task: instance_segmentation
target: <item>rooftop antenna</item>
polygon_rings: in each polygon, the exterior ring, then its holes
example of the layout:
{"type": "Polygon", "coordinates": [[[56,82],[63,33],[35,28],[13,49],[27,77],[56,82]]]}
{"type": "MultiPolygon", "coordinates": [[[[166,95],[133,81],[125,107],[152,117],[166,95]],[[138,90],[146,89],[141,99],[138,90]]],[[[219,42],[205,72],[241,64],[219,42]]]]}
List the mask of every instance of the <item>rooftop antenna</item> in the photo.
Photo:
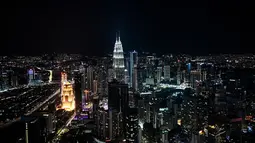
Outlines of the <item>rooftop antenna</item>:
{"type": "Polygon", "coordinates": [[[120,40],[120,30],[119,32],[119,42],[120,40]]]}
{"type": "Polygon", "coordinates": [[[116,41],[118,41],[118,32],[116,32],[116,41]]]}

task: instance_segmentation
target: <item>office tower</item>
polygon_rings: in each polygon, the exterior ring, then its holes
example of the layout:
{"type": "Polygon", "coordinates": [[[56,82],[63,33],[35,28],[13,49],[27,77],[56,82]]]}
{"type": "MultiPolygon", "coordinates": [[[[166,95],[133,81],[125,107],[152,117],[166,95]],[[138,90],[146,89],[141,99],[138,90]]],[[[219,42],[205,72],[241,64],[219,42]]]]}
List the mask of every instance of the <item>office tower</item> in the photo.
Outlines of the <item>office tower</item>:
{"type": "Polygon", "coordinates": [[[76,113],[80,113],[82,110],[82,96],[81,81],[81,74],[79,72],[75,72],[74,80],[74,84],[75,100],[75,106],[76,104],[75,108],[76,106],[75,110],[76,108],[76,113]]]}
{"type": "Polygon", "coordinates": [[[109,68],[108,71],[108,82],[112,82],[112,81],[114,78],[114,69],[109,68]]]}
{"type": "Polygon", "coordinates": [[[82,64],[81,66],[80,64],[79,71],[81,74],[81,83],[82,97],[84,95],[83,92],[86,88],[87,89],[86,85],[87,87],[87,73],[85,68],[82,64]]]}
{"type": "Polygon", "coordinates": [[[124,128],[126,124],[122,123],[121,121],[125,120],[123,118],[123,114],[116,109],[112,109],[110,106],[108,110],[109,118],[109,140],[113,141],[119,138],[123,138],[124,137],[126,133],[124,133],[124,129],[126,131],[124,128]]]}
{"type": "Polygon", "coordinates": [[[132,51],[131,53],[130,51],[130,62],[129,66],[130,64],[129,68],[130,82],[131,87],[135,88],[136,85],[133,85],[137,83],[138,82],[133,80],[137,80],[137,74],[137,70],[133,70],[135,69],[133,68],[138,66],[138,53],[136,51],[132,51]],[[136,77],[134,77],[135,75],[136,77]]]}
{"type": "Polygon", "coordinates": [[[143,142],[142,139],[142,130],[143,130],[141,126],[139,124],[138,129],[138,143],[142,143],[143,142]]]}
{"type": "Polygon", "coordinates": [[[178,60],[178,62],[177,75],[177,85],[180,85],[181,83],[181,75],[180,64],[178,60]]]}
{"type": "Polygon", "coordinates": [[[126,84],[128,84],[129,78],[128,70],[126,69],[125,69],[124,82],[126,84]]]}
{"type": "Polygon", "coordinates": [[[127,132],[127,139],[126,137],[127,142],[132,143],[136,143],[138,138],[138,118],[137,114],[138,116],[137,108],[131,108],[128,110],[127,121],[127,127],[128,125],[127,132]]]}
{"type": "Polygon", "coordinates": [[[201,72],[196,70],[192,70],[190,73],[190,79],[191,87],[194,88],[198,85],[196,84],[201,81],[201,72]]]}
{"type": "Polygon", "coordinates": [[[144,119],[145,117],[145,113],[144,115],[145,111],[144,100],[143,99],[139,99],[138,102],[138,116],[139,124],[143,124],[142,125],[145,123],[144,119]]]}
{"type": "Polygon", "coordinates": [[[97,92],[97,88],[98,90],[97,85],[98,85],[97,80],[93,80],[93,93],[96,94],[97,92]]]}
{"type": "MultiPolygon", "coordinates": [[[[129,103],[128,86],[127,84],[122,84],[119,82],[115,80],[115,81],[109,83],[108,86],[108,103],[109,109],[111,109],[113,113],[117,114],[117,112],[120,116],[122,120],[122,122],[118,121],[120,125],[121,122],[123,124],[119,126],[123,127],[120,129],[123,129],[123,133],[124,139],[126,136],[126,123],[127,111],[129,107],[128,104],[129,103]]],[[[119,118],[119,116],[113,116],[113,118],[112,120],[116,120],[114,118],[119,118]]]]}
{"type": "Polygon", "coordinates": [[[132,78],[132,86],[135,91],[137,91],[138,87],[138,79],[137,75],[138,77],[137,72],[137,65],[134,65],[133,70],[133,71],[132,75],[133,73],[132,78]]]}
{"type": "Polygon", "coordinates": [[[157,67],[157,75],[156,80],[157,78],[157,83],[160,83],[161,82],[162,72],[162,67],[157,67]]]}
{"type": "Polygon", "coordinates": [[[93,67],[91,66],[89,66],[86,68],[87,72],[87,89],[91,91],[93,88],[93,82],[94,76],[93,67]]]}
{"type": "Polygon", "coordinates": [[[207,72],[206,71],[202,71],[201,77],[202,75],[201,80],[204,81],[207,79],[207,72]]]}
{"type": "Polygon", "coordinates": [[[129,90],[129,103],[128,103],[130,108],[134,108],[135,106],[135,99],[134,94],[135,94],[133,90],[129,90]]]}
{"type": "Polygon", "coordinates": [[[165,65],[164,68],[164,79],[168,81],[170,81],[170,66],[169,65],[165,65]]]}
{"type": "Polygon", "coordinates": [[[98,76],[99,74],[98,79],[98,94],[100,97],[98,98],[102,98],[101,97],[106,95],[107,93],[107,81],[108,83],[107,78],[107,72],[105,68],[101,68],[103,69],[99,70],[99,72],[98,76]]]}
{"type": "Polygon", "coordinates": [[[113,53],[113,64],[114,74],[114,78],[118,81],[124,83],[124,74],[125,70],[124,61],[124,57],[122,44],[120,40],[120,36],[116,37],[116,40],[113,53]]]}
{"type": "Polygon", "coordinates": [[[150,105],[148,103],[146,106],[146,122],[149,123],[150,123],[151,120],[149,119],[151,119],[150,114],[151,116],[150,105]]]}
{"type": "Polygon", "coordinates": [[[109,118],[108,113],[108,109],[106,110],[105,108],[99,107],[97,111],[96,112],[97,115],[95,116],[97,116],[95,120],[96,124],[96,134],[98,139],[103,140],[108,140],[109,138],[109,126],[108,122],[109,124],[108,118],[109,120],[112,118],[109,118]]]}

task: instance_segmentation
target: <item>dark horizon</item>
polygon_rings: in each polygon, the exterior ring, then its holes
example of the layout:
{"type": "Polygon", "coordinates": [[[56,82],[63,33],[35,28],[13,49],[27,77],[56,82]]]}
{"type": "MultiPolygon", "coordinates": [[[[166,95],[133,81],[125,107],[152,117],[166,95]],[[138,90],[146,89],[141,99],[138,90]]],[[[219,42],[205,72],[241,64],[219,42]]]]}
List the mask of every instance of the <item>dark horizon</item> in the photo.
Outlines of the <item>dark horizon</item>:
{"type": "Polygon", "coordinates": [[[95,56],[110,53],[113,49],[115,40],[116,32],[120,30],[121,39],[125,53],[132,50],[154,52],[161,54],[166,53],[183,53],[193,55],[204,55],[222,53],[254,53],[254,41],[255,37],[254,28],[255,23],[252,19],[252,5],[238,1],[201,1],[175,1],[167,3],[158,1],[156,2],[146,2],[130,1],[126,2],[112,1],[93,2],[79,1],[62,1],[61,0],[44,2],[34,1],[17,1],[14,3],[9,3],[7,7],[8,21],[8,38],[7,47],[0,53],[8,55],[12,54],[31,55],[35,55],[43,53],[72,53],[95,56]]]}

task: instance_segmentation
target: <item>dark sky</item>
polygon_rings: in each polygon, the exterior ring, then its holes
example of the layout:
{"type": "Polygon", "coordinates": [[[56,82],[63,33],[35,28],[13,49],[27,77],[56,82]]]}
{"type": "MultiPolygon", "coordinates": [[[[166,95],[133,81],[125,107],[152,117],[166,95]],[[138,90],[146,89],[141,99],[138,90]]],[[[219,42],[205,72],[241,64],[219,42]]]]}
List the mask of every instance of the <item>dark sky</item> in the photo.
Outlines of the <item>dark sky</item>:
{"type": "Polygon", "coordinates": [[[132,49],[162,53],[186,53],[196,55],[221,52],[225,53],[230,52],[236,53],[251,52],[255,52],[254,11],[251,10],[253,5],[241,0],[166,0],[162,1],[158,0],[153,1],[147,0],[142,1],[136,0],[69,0],[19,0],[10,2],[6,6],[8,17],[8,41],[6,50],[6,54],[10,53],[27,54],[47,53],[54,52],[81,53],[87,55],[100,55],[104,53],[112,51],[115,40],[116,31],[120,31],[123,45],[124,51],[134,50],[132,49]]]}

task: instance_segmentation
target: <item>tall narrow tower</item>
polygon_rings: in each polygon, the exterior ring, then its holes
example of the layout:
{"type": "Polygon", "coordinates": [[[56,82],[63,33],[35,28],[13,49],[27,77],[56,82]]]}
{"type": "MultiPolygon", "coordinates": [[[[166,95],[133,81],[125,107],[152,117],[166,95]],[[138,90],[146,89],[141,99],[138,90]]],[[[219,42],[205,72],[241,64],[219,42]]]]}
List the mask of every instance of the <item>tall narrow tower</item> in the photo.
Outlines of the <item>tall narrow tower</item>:
{"type": "Polygon", "coordinates": [[[118,36],[120,35],[116,36],[116,40],[113,53],[113,64],[114,74],[114,78],[118,80],[120,82],[124,82],[125,69],[124,62],[124,57],[122,44],[120,40],[120,36],[118,36]]]}
{"type": "Polygon", "coordinates": [[[137,90],[137,74],[138,58],[138,53],[135,51],[131,52],[130,53],[130,64],[129,69],[130,67],[129,71],[130,75],[130,87],[135,88],[133,89],[137,90]]]}

